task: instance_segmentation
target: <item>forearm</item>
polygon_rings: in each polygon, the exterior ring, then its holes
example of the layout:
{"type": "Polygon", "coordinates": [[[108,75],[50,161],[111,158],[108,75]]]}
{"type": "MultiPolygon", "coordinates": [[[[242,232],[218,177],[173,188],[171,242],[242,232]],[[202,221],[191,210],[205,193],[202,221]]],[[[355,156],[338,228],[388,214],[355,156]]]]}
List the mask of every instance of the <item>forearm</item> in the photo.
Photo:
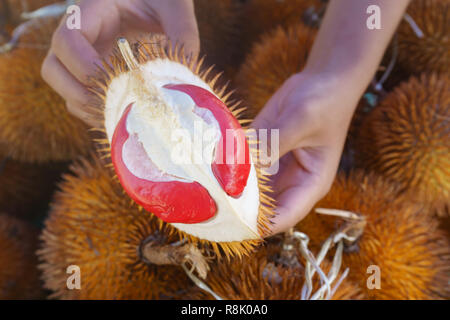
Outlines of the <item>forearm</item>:
{"type": "Polygon", "coordinates": [[[324,75],[335,79],[338,84],[343,86],[343,89],[350,88],[356,100],[359,98],[367,87],[374,75],[393,34],[410,0],[331,0],[308,60],[305,72],[324,75]],[[368,30],[367,21],[370,15],[366,11],[370,5],[378,5],[381,10],[381,29],[368,30]]]}

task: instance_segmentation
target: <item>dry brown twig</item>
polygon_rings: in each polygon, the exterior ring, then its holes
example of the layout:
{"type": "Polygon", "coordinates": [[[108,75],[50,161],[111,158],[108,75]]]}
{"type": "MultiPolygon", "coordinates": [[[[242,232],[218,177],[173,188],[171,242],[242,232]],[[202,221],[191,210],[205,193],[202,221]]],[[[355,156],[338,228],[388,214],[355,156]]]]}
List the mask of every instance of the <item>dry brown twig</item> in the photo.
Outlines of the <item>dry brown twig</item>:
{"type": "Polygon", "coordinates": [[[27,30],[35,25],[39,21],[36,19],[51,17],[55,17],[62,16],[66,11],[69,6],[76,3],[75,1],[71,0],[66,1],[57,3],[42,7],[34,11],[28,12],[22,12],[21,17],[24,21],[24,22],[18,25],[13,31],[10,40],[4,44],[0,45],[0,53],[6,53],[10,51],[19,46],[22,47],[40,47],[35,44],[18,44],[21,37],[27,30]]]}
{"type": "MultiPolygon", "coordinates": [[[[349,211],[333,209],[317,208],[316,213],[340,217],[346,221],[336,232],[332,233],[324,243],[316,257],[308,248],[309,238],[306,234],[291,229],[286,233],[281,254],[284,262],[288,263],[292,262],[293,253],[296,249],[295,242],[298,242],[297,248],[301,255],[306,260],[305,267],[305,282],[302,288],[301,296],[301,300],[331,299],[349,272],[348,268],[339,276],[342,263],[342,256],[345,245],[351,244],[358,240],[362,233],[366,224],[365,218],[358,214],[349,211]],[[331,267],[327,275],[321,268],[321,265],[330,251],[335,245],[336,248],[331,267]],[[314,293],[314,274],[318,274],[321,285],[314,293]]],[[[214,292],[203,282],[192,273],[184,264],[183,268],[195,284],[201,289],[209,293],[218,301],[223,299],[214,292]]]]}

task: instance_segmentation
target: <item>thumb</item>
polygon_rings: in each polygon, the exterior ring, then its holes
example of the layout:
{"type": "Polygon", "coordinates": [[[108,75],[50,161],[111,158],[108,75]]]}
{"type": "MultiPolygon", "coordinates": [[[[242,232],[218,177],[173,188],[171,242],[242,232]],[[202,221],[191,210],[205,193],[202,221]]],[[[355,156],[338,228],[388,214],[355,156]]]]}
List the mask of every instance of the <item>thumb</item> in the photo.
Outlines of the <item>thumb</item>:
{"type": "Polygon", "coordinates": [[[192,0],[183,0],[179,1],[167,1],[159,13],[161,26],[166,34],[173,43],[183,43],[186,53],[190,53],[195,55],[199,53],[200,47],[199,33],[194,9],[194,5],[192,0]]]}
{"type": "Polygon", "coordinates": [[[294,226],[310,212],[318,200],[323,197],[323,184],[318,176],[302,169],[298,162],[293,155],[289,154],[290,161],[285,161],[284,165],[279,175],[275,179],[273,183],[274,189],[276,190],[275,197],[277,205],[275,210],[276,214],[272,221],[274,223],[271,230],[273,234],[285,231],[294,226]]]}

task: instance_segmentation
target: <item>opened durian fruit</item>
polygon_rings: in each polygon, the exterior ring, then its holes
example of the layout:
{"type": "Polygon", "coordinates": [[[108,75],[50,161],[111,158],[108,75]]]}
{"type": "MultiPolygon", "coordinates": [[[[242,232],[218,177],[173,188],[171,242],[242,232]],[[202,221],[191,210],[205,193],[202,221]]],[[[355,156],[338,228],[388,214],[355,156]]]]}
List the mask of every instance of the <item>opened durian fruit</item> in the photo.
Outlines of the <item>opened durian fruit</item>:
{"type": "Polygon", "coordinates": [[[157,35],[148,40],[133,45],[134,51],[125,39],[120,39],[115,53],[94,82],[92,90],[97,96],[90,109],[93,121],[98,121],[98,130],[105,134],[102,150],[110,158],[115,172],[122,186],[130,198],[147,211],[176,228],[181,234],[199,242],[212,244],[218,254],[241,255],[246,253],[261,240],[268,230],[273,206],[267,181],[258,165],[255,141],[247,139],[243,126],[246,122],[238,119],[240,110],[237,103],[230,102],[226,89],[215,87],[218,77],[208,78],[210,68],[204,71],[201,60],[194,57],[187,58],[179,47],[167,47],[157,35]],[[193,141],[202,133],[200,148],[193,141]]]}

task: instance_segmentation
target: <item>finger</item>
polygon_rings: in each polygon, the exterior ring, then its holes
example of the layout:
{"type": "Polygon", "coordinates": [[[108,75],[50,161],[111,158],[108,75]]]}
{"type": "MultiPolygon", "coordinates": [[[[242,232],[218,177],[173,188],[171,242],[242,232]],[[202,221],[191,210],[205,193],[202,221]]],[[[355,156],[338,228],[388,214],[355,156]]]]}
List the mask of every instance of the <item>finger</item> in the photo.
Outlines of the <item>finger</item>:
{"type": "Polygon", "coordinates": [[[320,149],[297,149],[285,156],[282,160],[284,160],[282,170],[273,183],[277,205],[276,211],[278,215],[273,220],[275,224],[273,228],[274,233],[285,231],[294,226],[308,214],[317,202],[323,198],[328,192],[334,180],[339,162],[339,148],[328,148],[326,153],[320,149]]]}
{"type": "Polygon", "coordinates": [[[314,178],[310,181],[305,181],[300,185],[286,189],[279,194],[276,199],[277,200],[276,215],[272,220],[273,224],[271,231],[274,234],[286,231],[293,227],[309,213],[317,202],[323,197],[321,186],[313,182],[314,178]]]}
{"type": "MultiPolygon", "coordinates": [[[[81,29],[69,29],[66,22],[69,17],[68,16],[63,19],[54,34],[52,40],[51,50],[65,67],[82,83],[86,83],[89,77],[95,73],[96,65],[100,65],[101,60],[98,53],[93,46],[101,32],[102,20],[102,16],[111,11],[110,6],[105,6],[105,1],[83,1],[80,5],[80,25],[81,29]]],[[[115,29],[113,22],[109,29],[115,29]]],[[[120,20],[117,16],[116,21],[120,20]]],[[[112,22],[116,20],[109,20],[112,22]]]]}
{"type": "Polygon", "coordinates": [[[297,136],[290,131],[293,131],[280,121],[280,116],[279,111],[282,97],[276,93],[268,102],[261,112],[257,116],[251,126],[256,129],[257,133],[261,133],[261,130],[266,130],[268,138],[267,141],[269,143],[268,148],[272,154],[277,154],[279,159],[285,155],[291,150],[297,146],[293,138],[297,136]],[[276,139],[272,140],[273,138],[278,136],[278,140],[276,139]]]}
{"type": "Polygon", "coordinates": [[[69,30],[64,27],[55,32],[52,44],[52,51],[69,71],[70,69],[72,73],[81,83],[87,83],[89,76],[92,76],[95,72],[96,68],[96,64],[99,65],[101,60],[95,49],[92,46],[81,34],[81,33],[75,30],[69,30]]]}
{"type": "MultiPolygon", "coordinates": [[[[319,199],[323,196],[321,178],[320,174],[315,174],[303,166],[296,158],[292,152],[281,158],[281,170],[274,178],[272,183],[277,206],[275,210],[277,214],[273,220],[274,224],[271,231],[274,233],[285,231],[292,227],[305,216],[319,199]]],[[[317,159],[313,162],[323,162],[317,159]]],[[[312,158],[304,161],[311,161],[312,158]]],[[[302,157],[307,158],[307,156],[302,157]]]]}
{"type": "Polygon", "coordinates": [[[267,101],[265,105],[257,115],[252,123],[252,127],[258,129],[267,129],[271,128],[274,121],[277,117],[278,105],[280,104],[281,94],[279,90],[271,96],[271,98],[267,101]]]}
{"type": "MultiPolygon", "coordinates": [[[[67,101],[71,101],[75,104],[79,106],[87,104],[89,100],[89,93],[81,83],[69,73],[65,67],[61,64],[54,54],[49,53],[43,63],[41,73],[44,80],[61,96],[67,101]]],[[[76,116],[80,116],[83,114],[74,111],[72,107],[72,112],[76,116]]]]}
{"type": "Polygon", "coordinates": [[[98,123],[91,119],[93,118],[92,117],[88,112],[84,111],[84,105],[76,101],[71,102],[69,101],[67,102],[66,103],[66,107],[69,113],[70,113],[74,116],[90,126],[91,127],[96,127],[98,123]]]}
{"type": "Polygon", "coordinates": [[[165,6],[159,12],[161,24],[166,34],[173,43],[182,43],[187,53],[198,54],[200,47],[199,33],[194,9],[193,0],[184,0],[182,1],[167,1],[165,6]]]}

